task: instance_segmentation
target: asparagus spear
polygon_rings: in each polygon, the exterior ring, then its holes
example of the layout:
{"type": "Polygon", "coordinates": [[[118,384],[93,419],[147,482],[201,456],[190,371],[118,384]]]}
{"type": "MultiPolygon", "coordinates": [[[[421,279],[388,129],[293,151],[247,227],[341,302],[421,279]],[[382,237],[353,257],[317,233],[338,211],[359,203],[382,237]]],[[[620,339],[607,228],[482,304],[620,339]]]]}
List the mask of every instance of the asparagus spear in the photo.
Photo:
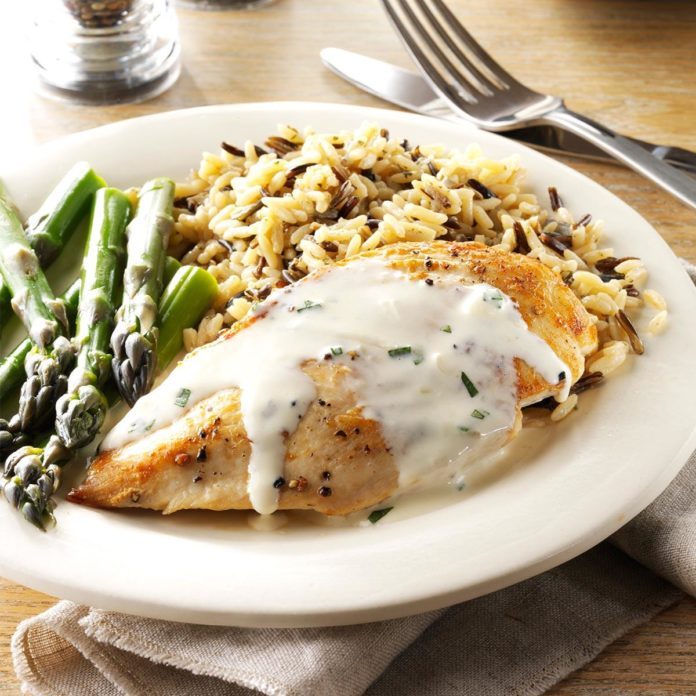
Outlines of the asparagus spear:
{"type": "MultiPolygon", "coordinates": [[[[10,354],[0,361],[0,403],[14,389],[21,385],[26,377],[24,366],[25,359],[33,345],[31,339],[25,338],[10,354]]],[[[0,462],[4,461],[8,454],[29,443],[30,437],[20,430],[19,418],[15,417],[11,422],[0,418],[0,462]]],[[[72,324],[77,308],[79,294],[80,282],[76,281],[63,296],[69,320],[72,324]]]]}
{"type": "Polygon", "coordinates": [[[63,443],[70,448],[80,447],[91,441],[103,423],[108,407],[107,400],[99,388],[107,380],[111,367],[111,356],[108,350],[110,337],[113,327],[117,294],[123,272],[125,231],[130,213],[130,203],[127,197],[117,189],[103,188],[95,195],[86,250],[82,271],[80,296],[75,339],[78,349],[77,364],[68,378],[68,392],[57,401],[55,429],[63,443]]]}
{"type": "Polygon", "coordinates": [[[49,195],[37,212],[28,218],[26,234],[31,245],[35,250],[41,264],[44,267],[54,261],[77,226],[90,209],[90,203],[95,192],[106,185],[103,179],[96,174],[86,162],[77,162],[66,174],[49,195]]]}
{"type": "Polygon", "coordinates": [[[67,378],[65,374],[74,360],[74,351],[69,340],[64,336],[69,332],[65,303],[61,300],[56,299],[40,266],[36,255],[29,245],[18,218],[10,206],[0,200],[0,272],[12,295],[12,307],[23,322],[34,345],[25,358],[25,370],[27,378],[20,393],[18,428],[25,432],[36,430],[52,417],[55,401],[67,390],[67,378]]]}
{"type": "MultiPolygon", "coordinates": [[[[20,386],[25,378],[24,361],[32,346],[31,339],[26,338],[8,355],[0,360],[0,403],[14,389],[20,386]]],[[[65,303],[69,322],[73,324],[77,310],[80,292],[81,281],[77,279],[62,297],[65,303]]],[[[168,257],[165,266],[164,280],[167,286],[182,265],[172,257],[168,257]]],[[[207,301],[206,310],[212,300],[205,300],[206,295],[201,295],[201,301],[207,301]]],[[[174,297],[170,288],[167,288],[167,297],[174,297]]],[[[190,311],[188,305],[182,311],[190,311]]],[[[2,460],[2,450],[0,446],[0,460],[2,460]]],[[[181,349],[180,344],[175,352],[181,349]]],[[[0,431],[4,428],[0,424],[0,431]]],[[[195,307],[195,301],[191,307],[195,307]]]]}
{"type": "Polygon", "coordinates": [[[177,271],[163,293],[159,307],[160,323],[158,347],[158,362],[163,370],[181,350],[183,343],[183,328],[194,327],[211,305],[217,293],[217,283],[211,274],[199,267],[185,266],[177,271]]]}
{"type": "MultiPolygon", "coordinates": [[[[160,341],[162,346],[159,362],[165,366],[181,348],[181,331],[177,330],[175,321],[170,321],[169,311],[188,313],[179,315],[180,321],[185,325],[193,326],[211,304],[217,287],[209,273],[202,277],[196,273],[196,278],[186,282],[196,285],[188,295],[192,298],[181,307],[179,292],[174,290],[174,286],[167,288],[162,298],[160,315],[162,324],[160,341]],[[173,310],[166,310],[167,305],[173,310]],[[210,288],[212,280],[212,295],[210,288]]],[[[32,341],[28,338],[23,341],[5,358],[0,360],[0,403],[12,390],[21,385],[25,378],[24,361],[32,346],[32,341]]],[[[18,423],[12,428],[7,420],[0,418],[0,462],[4,461],[9,454],[29,443],[29,437],[18,429],[18,423]]],[[[78,278],[70,287],[63,297],[65,302],[69,321],[72,326],[77,310],[81,282],[78,278]]],[[[164,279],[167,286],[181,266],[180,262],[169,256],[166,261],[164,279]]],[[[176,287],[184,287],[179,280],[176,287]]],[[[187,270],[187,277],[191,275],[187,270]]]]}
{"type": "MultiPolygon", "coordinates": [[[[16,508],[20,509],[26,519],[42,530],[54,522],[52,494],[59,488],[61,469],[71,458],[74,451],[64,446],[59,437],[53,434],[45,448],[26,446],[14,452],[6,459],[4,469],[4,490],[6,498],[16,508]]],[[[162,319],[159,333],[165,339],[160,345],[163,349],[158,362],[163,370],[181,349],[183,329],[196,325],[212,302],[217,292],[217,284],[214,278],[202,268],[181,268],[173,277],[166,289],[160,306],[162,319]]]]}
{"type": "MultiPolygon", "coordinates": [[[[0,359],[0,401],[8,395],[12,390],[21,385],[25,378],[24,363],[26,357],[33,345],[30,338],[26,338],[4,358],[0,359]]],[[[78,304],[80,288],[80,281],[76,280],[61,298],[65,304],[68,321],[71,325],[74,321],[78,304]]]]}
{"type": "Polygon", "coordinates": [[[118,322],[110,340],[114,356],[112,366],[116,384],[121,395],[131,407],[138,398],[149,391],[154,380],[158,331],[156,327],[157,306],[162,290],[166,248],[173,223],[172,212],[174,192],[174,183],[165,177],[148,181],[141,191],[135,217],[128,226],[128,259],[124,279],[124,294],[123,303],[117,315],[118,322]]]}
{"type": "MultiPolygon", "coordinates": [[[[40,265],[45,268],[51,264],[63,248],[89,208],[89,202],[94,192],[106,184],[85,162],[79,162],[70,169],[49,195],[36,213],[29,218],[26,233],[27,239],[36,252],[40,265]]],[[[0,317],[8,315],[10,309],[11,295],[10,290],[0,277],[0,317]]],[[[0,199],[11,208],[11,203],[4,188],[0,186],[0,199]]]]}
{"type": "Polygon", "coordinates": [[[168,256],[165,263],[164,274],[164,278],[163,278],[165,290],[169,284],[176,273],[181,267],[181,263],[177,260],[170,256],[168,256]]]}

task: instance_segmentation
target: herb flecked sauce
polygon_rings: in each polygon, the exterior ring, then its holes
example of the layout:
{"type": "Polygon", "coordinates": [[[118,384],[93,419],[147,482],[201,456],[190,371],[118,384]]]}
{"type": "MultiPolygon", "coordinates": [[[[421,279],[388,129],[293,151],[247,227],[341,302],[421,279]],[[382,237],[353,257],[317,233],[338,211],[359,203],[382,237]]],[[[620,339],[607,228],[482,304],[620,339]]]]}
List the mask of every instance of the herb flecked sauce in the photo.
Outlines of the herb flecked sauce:
{"type": "Polygon", "coordinates": [[[400,492],[426,482],[459,481],[466,466],[486,452],[498,451],[515,426],[517,410],[515,356],[523,360],[551,384],[557,384],[570,372],[545,341],[529,330],[512,299],[488,284],[463,285],[456,277],[435,277],[434,282],[417,281],[375,259],[366,259],[331,268],[318,276],[290,286],[257,307],[260,318],[230,339],[212,343],[183,360],[155,390],[139,400],[128,414],[108,433],[101,449],[118,448],[174,421],[198,402],[225,388],[240,387],[242,417],[251,445],[248,486],[250,501],[256,511],[267,515],[277,509],[278,491],[272,484],[283,472],[286,435],[294,431],[316,394],[316,386],[301,368],[307,361],[328,359],[351,366],[351,386],[365,415],[378,421],[398,467],[400,492]]]}

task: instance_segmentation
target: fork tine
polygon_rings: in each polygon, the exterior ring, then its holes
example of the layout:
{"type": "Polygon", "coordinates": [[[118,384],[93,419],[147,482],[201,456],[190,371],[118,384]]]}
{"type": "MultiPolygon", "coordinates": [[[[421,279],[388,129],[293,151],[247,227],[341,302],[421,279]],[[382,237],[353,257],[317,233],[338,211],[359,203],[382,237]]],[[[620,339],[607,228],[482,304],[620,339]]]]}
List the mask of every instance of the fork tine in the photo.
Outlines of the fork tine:
{"type": "Polygon", "coordinates": [[[382,4],[415,62],[419,64],[434,87],[456,107],[465,113],[462,103],[467,101],[466,96],[470,102],[476,102],[475,97],[471,94],[462,93],[454,89],[452,85],[444,78],[436,67],[421,49],[418,43],[393,6],[391,0],[382,0],[382,4]]]}
{"type": "MultiPolygon", "coordinates": [[[[458,67],[454,65],[435,40],[412,9],[406,0],[398,0],[403,12],[407,16],[414,28],[444,68],[449,72],[455,83],[459,85],[463,84],[475,91],[490,96],[498,87],[487,78],[462,54],[458,56],[464,68],[469,75],[465,75],[458,67]],[[474,76],[474,82],[470,79],[474,76]]],[[[449,37],[441,31],[436,19],[421,0],[416,0],[415,4],[419,7],[430,21],[436,33],[442,37],[454,52],[457,52],[449,37]]]]}
{"type": "Polygon", "coordinates": [[[508,86],[518,86],[519,82],[498,64],[483,48],[464,27],[442,0],[430,0],[457,36],[477,59],[485,66],[490,73],[508,86]]]}
{"type": "MultiPolygon", "coordinates": [[[[426,0],[415,0],[415,4],[421,11],[428,21],[431,28],[439,38],[443,40],[454,56],[458,59],[462,66],[479,84],[483,89],[478,90],[490,96],[499,89],[508,87],[507,83],[496,76],[494,81],[490,76],[483,74],[473,61],[463,52],[457,42],[453,39],[448,30],[429,8],[426,0]]],[[[459,74],[460,72],[447,58],[419,22],[423,33],[423,37],[442,62],[447,64],[448,69],[459,74]]]]}

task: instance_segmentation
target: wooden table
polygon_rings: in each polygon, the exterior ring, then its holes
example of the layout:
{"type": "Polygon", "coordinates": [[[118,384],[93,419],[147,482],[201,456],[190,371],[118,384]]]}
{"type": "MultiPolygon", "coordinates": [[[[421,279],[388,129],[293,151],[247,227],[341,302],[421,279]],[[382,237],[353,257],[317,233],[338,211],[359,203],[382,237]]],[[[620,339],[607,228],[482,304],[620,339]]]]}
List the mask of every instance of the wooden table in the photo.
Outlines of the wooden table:
{"type": "MultiPolygon", "coordinates": [[[[195,105],[289,99],[381,105],[379,101],[346,84],[321,67],[318,50],[327,44],[352,49],[408,67],[409,61],[377,2],[365,0],[339,0],[329,3],[294,0],[279,0],[276,4],[257,11],[217,13],[180,11],[184,69],[178,83],[168,92],[147,103],[99,108],[52,103],[33,94],[21,63],[27,47],[9,8],[0,13],[0,55],[3,67],[3,98],[0,113],[0,149],[3,159],[17,157],[29,146],[110,121],[195,105]]],[[[570,106],[624,133],[696,150],[694,111],[696,99],[696,19],[692,3],[621,0],[538,0],[534,2],[449,0],[475,36],[517,77],[536,89],[564,96],[570,106]]],[[[696,603],[688,598],[610,646],[600,657],[553,689],[552,694],[696,694],[696,603]]],[[[661,233],[677,254],[696,262],[695,214],[651,184],[621,167],[564,159],[567,163],[600,182],[639,211],[661,233]]],[[[9,660],[9,641],[17,622],[50,606],[54,599],[0,579],[0,694],[19,693],[9,660]]]]}

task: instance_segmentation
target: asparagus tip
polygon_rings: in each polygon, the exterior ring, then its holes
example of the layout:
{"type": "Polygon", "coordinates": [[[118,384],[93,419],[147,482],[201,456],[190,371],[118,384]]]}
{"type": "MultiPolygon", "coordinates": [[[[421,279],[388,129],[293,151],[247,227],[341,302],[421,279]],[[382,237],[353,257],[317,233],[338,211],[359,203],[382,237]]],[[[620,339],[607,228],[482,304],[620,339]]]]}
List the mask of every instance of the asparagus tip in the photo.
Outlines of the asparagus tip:
{"type": "Polygon", "coordinates": [[[83,385],[76,392],[63,395],[56,404],[56,420],[55,425],[57,434],[66,448],[75,449],[88,444],[96,435],[104,421],[108,408],[108,402],[100,390],[91,385],[83,385]]]}

